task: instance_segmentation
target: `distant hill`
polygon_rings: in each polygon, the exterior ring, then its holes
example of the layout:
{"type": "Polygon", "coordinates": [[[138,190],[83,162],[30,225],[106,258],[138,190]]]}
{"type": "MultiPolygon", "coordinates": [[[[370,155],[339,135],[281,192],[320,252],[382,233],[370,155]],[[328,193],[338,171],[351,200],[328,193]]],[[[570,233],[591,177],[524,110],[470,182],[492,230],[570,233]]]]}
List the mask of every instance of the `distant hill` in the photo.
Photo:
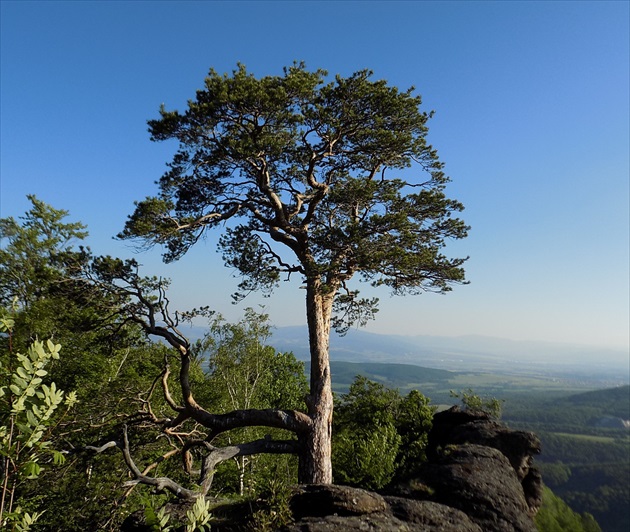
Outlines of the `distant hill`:
{"type": "Polygon", "coordinates": [[[630,530],[630,423],[630,385],[571,394],[553,398],[546,397],[544,393],[532,393],[515,401],[507,399],[502,420],[512,428],[533,431],[541,438],[542,453],[535,459],[546,485],[571,506],[574,511],[592,513],[604,532],[625,532],[630,530]]]}
{"type": "Polygon", "coordinates": [[[371,363],[355,363],[339,361],[333,361],[330,365],[334,389],[345,391],[358,375],[362,376],[379,383],[389,388],[412,388],[421,389],[428,384],[434,385],[439,382],[448,387],[448,381],[453,378],[454,373],[446,370],[432,369],[413,365],[403,364],[371,363]]]}
{"type": "Polygon", "coordinates": [[[630,427],[630,385],[616,387],[576,393],[571,393],[549,397],[544,392],[530,393],[530,397],[520,397],[516,399],[508,400],[505,406],[503,419],[511,423],[527,424],[530,429],[542,432],[567,433],[574,433],[591,428],[609,428],[622,429],[627,432],[630,427]]]}
{"type": "MultiPolygon", "coordinates": [[[[351,329],[346,336],[340,337],[333,333],[330,342],[331,360],[335,363],[342,362],[363,363],[399,364],[460,372],[476,372],[481,373],[570,379],[576,382],[589,382],[594,389],[630,384],[630,362],[628,352],[612,349],[541,342],[514,341],[505,339],[473,335],[456,337],[387,335],[370,333],[363,330],[351,329]]],[[[269,343],[279,351],[292,351],[298,359],[309,360],[308,332],[305,326],[275,328],[269,343]]],[[[182,332],[192,340],[203,337],[205,329],[201,327],[182,327],[182,332]]]]}
{"type": "Polygon", "coordinates": [[[626,420],[630,420],[630,386],[620,386],[615,388],[591,391],[577,394],[556,400],[556,404],[560,406],[564,404],[577,407],[584,406],[601,410],[602,415],[614,416],[626,420]]]}

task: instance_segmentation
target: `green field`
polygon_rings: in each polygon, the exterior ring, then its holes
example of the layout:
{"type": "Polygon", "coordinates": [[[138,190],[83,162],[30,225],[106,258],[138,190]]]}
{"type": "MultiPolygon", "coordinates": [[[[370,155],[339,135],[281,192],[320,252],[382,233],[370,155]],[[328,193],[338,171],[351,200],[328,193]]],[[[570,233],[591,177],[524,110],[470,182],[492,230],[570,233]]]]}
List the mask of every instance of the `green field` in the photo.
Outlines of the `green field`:
{"type": "Polygon", "coordinates": [[[452,402],[449,391],[458,391],[470,389],[481,395],[491,395],[507,401],[516,396],[520,399],[533,394],[538,397],[562,397],[595,389],[592,384],[584,383],[567,378],[563,379],[531,375],[511,375],[476,372],[459,372],[427,368],[406,364],[370,363],[357,363],[332,361],[331,365],[333,388],[336,393],[346,393],[356,376],[360,375],[391,388],[399,389],[404,394],[414,389],[418,390],[437,404],[452,402]]]}
{"type": "Polygon", "coordinates": [[[618,440],[616,438],[608,436],[599,436],[588,434],[577,434],[558,432],[554,432],[550,434],[557,436],[564,437],[593,442],[602,443],[604,444],[609,443],[614,443],[618,440]]]}

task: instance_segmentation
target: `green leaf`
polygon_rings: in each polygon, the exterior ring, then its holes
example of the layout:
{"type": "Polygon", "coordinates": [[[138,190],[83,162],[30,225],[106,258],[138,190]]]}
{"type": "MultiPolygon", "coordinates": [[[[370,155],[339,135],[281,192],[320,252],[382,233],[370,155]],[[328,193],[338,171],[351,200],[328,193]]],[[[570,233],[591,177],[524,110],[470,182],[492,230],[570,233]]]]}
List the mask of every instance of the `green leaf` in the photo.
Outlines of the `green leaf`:
{"type": "Polygon", "coordinates": [[[54,450],[52,450],[53,459],[53,463],[56,465],[62,465],[65,461],[65,457],[61,452],[54,450]]]}
{"type": "MultiPolygon", "coordinates": [[[[28,385],[27,381],[19,377],[15,374],[13,376],[13,381],[15,385],[19,386],[21,390],[25,390],[26,389],[28,385]]],[[[16,393],[21,393],[19,392],[13,392],[16,393]]]]}
{"type": "Polygon", "coordinates": [[[25,464],[23,469],[26,475],[26,478],[31,479],[37,479],[41,471],[41,468],[36,462],[30,461],[25,464]]]}
{"type": "Polygon", "coordinates": [[[12,330],[14,326],[14,320],[10,318],[0,318],[0,331],[4,332],[12,330]]]}
{"type": "Polygon", "coordinates": [[[61,348],[61,344],[57,344],[53,343],[50,339],[48,340],[47,341],[47,346],[53,359],[59,359],[59,352],[61,348]]]}
{"type": "Polygon", "coordinates": [[[32,447],[41,439],[43,435],[43,431],[41,430],[37,430],[39,431],[34,432],[29,440],[26,444],[27,447],[32,447]]]}
{"type": "Polygon", "coordinates": [[[31,363],[28,359],[25,359],[22,363],[25,369],[30,373],[34,372],[33,371],[33,367],[31,363]]]}
{"type": "Polygon", "coordinates": [[[39,423],[37,418],[32,411],[26,410],[26,414],[28,422],[34,427],[37,427],[39,423]]]}
{"type": "Polygon", "coordinates": [[[38,360],[46,360],[47,356],[43,348],[43,344],[39,341],[35,341],[30,347],[29,352],[30,359],[34,362],[38,360]]]}
{"type": "Polygon", "coordinates": [[[65,395],[65,403],[68,408],[70,408],[74,406],[78,401],[77,394],[76,396],[76,391],[72,391],[65,395]]]}

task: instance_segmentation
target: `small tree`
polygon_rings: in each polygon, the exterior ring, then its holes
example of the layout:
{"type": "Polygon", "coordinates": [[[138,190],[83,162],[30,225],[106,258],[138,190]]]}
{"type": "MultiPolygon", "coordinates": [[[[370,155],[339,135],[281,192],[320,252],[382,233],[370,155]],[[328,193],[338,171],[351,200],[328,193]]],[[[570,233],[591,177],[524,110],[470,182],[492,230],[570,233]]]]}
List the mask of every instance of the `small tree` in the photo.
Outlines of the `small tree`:
{"type": "Polygon", "coordinates": [[[333,443],[333,463],[335,467],[335,482],[371,489],[383,488],[392,478],[396,469],[396,459],[401,442],[401,438],[395,427],[395,419],[401,399],[399,392],[370,381],[364,377],[358,376],[351,385],[348,393],[341,396],[336,408],[333,443]]]}
{"type": "Polygon", "coordinates": [[[414,389],[403,397],[397,389],[390,389],[378,383],[357,375],[347,394],[342,394],[336,404],[333,443],[333,463],[335,467],[335,480],[340,483],[373,489],[382,488],[392,480],[408,479],[415,474],[426,459],[425,450],[434,411],[427,398],[414,389]]]}
{"type": "Polygon", "coordinates": [[[7,308],[16,297],[19,308],[27,308],[40,299],[48,297],[68,280],[63,275],[83,260],[84,252],[72,250],[72,244],[85,238],[88,234],[84,225],[79,222],[66,222],[67,211],[53,208],[33,195],[27,195],[32,207],[19,221],[12,218],[0,218],[0,241],[3,245],[0,249],[0,305],[7,308]]]}
{"type": "Polygon", "coordinates": [[[535,517],[535,522],[537,530],[541,532],[561,532],[569,530],[573,532],[601,532],[601,528],[591,514],[585,512],[581,514],[572,510],[562,499],[554,494],[549,488],[545,487],[543,491],[543,496],[542,505],[535,517]]]}
{"type": "MultiPolygon", "coordinates": [[[[365,70],[326,83],[326,71],[308,72],[303,64],[294,64],[281,75],[256,78],[241,65],[230,75],[218,75],[213,69],[184,114],[161,108],[161,118],[148,122],[153,141],[176,139],[180,147],[160,182],[160,194],[138,203],[120,236],[166,246],[165,261],[179,260],[210,228],[223,228],[219,243],[226,264],[243,276],[236,299],[253,290],[270,291],[282,277],[298,276],[305,289],[310,349],[310,392],[307,399],[307,416],[268,415],[249,411],[234,417],[238,425],[281,425],[298,435],[301,482],[331,483],[331,437],[333,400],[330,376],[329,341],[331,326],[343,332],[353,323],[362,324],[375,315],[377,299],[360,299],[358,290],[349,284],[355,274],[376,286],[387,286],[396,294],[449,291],[452,284],[464,282],[463,259],[449,259],[441,252],[447,240],[466,237],[467,225],[451,215],[464,207],[444,195],[447,180],[436,151],[426,142],[428,113],[420,111],[421,97],[371,79],[371,72],[365,70]]],[[[225,431],[235,427],[226,422],[215,430],[225,431]]]]}

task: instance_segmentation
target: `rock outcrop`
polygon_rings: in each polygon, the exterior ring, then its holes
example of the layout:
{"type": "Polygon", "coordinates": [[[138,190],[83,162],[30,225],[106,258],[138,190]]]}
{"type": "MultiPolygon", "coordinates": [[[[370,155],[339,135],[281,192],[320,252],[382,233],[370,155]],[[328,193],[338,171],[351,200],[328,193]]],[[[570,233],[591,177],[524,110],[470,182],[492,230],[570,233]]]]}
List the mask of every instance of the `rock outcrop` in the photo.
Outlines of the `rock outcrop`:
{"type": "Polygon", "coordinates": [[[310,532],[368,530],[390,531],[497,532],[535,532],[534,517],[542,501],[542,479],[537,470],[532,467],[533,456],[540,452],[540,442],[534,433],[510,430],[483,413],[467,412],[454,407],[435,415],[427,452],[429,459],[423,466],[417,478],[407,484],[393,487],[387,494],[378,494],[355,488],[339,486],[300,486],[290,502],[296,522],[284,530],[310,532]]]}
{"type": "Polygon", "coordinates": [[[495,449],[507,458],[521,485],[530,514],[534,516],[537,512],[542,502],[542,479],[538,470],[532,466],[534,456],[540,453],[541,447],[539,438],[533,432],[517,431],[511,430],[482,412],[475,412],[463,411],[456,406],[450,409],[436,414],[433,421],[433,428],[430,433],[427,452],[430,462],[439,462],[440,455],[444,455],[449,446],[474,444],[495,449]]]}

